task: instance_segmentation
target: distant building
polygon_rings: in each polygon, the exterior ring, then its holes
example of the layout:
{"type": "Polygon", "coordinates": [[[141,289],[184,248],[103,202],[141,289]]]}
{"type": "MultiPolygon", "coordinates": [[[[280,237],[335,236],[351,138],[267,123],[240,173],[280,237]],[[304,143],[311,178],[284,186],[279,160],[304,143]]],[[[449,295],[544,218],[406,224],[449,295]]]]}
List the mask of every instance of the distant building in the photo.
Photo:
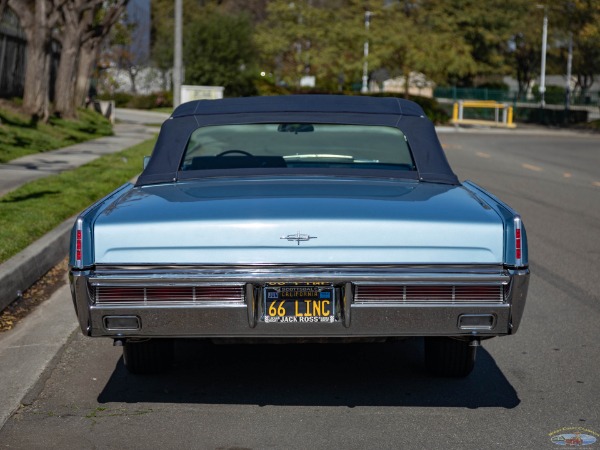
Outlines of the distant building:
{"type": "MultiPolygon", "coordinates": [[[[433,90],[436,85],[423,74],[419,72],[410,72],[408,95],[427,97],[433,97],[433,90]]],[[[383,92],[394,93],[406,93],[406,77],[402,76],[383,81],[383,92]]]]}

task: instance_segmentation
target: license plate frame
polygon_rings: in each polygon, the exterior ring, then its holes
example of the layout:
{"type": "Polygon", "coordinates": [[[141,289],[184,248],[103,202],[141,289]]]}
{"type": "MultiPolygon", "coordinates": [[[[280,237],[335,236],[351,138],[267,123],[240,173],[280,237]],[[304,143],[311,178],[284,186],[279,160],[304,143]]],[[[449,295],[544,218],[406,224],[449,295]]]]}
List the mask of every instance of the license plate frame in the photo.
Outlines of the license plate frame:
{"type": "Polygon", "coordinates": [[[332,283],[322,282],[284,282],[280,283],[266,283],[263,289],[263,309],[262,320],[267,323],[334,323],[336,319],[336,295],[335,288],[332,283]]]}

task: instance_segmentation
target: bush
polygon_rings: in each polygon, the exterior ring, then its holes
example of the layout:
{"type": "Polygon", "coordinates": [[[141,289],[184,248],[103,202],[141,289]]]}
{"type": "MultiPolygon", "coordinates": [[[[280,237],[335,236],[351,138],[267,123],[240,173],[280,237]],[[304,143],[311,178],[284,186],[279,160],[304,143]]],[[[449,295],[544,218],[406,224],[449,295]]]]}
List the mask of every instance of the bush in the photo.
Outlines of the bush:
{"type": "MultiPolygon", "coordinates": [[[[556,86],[546,86],[545,96],[544,94],[545,103],[550,104],[564,104],[566,96],[566,91],[564,87],[556,86]]],[[[536,102],[541,102],[541,95],[539,92],[539,86],[535,85],[532,90],[533,95],[536,102]]]]}
{"type": "Polygon", "coordinates": [[[529,123],[533,123],[554,126],[562,126],[587,123],[588,115],[588,111],[572,110],[567,111],[563,110],[554,110],[539,108],[518,108],[516,117],[520,120],[529,123]]]}
{"type": "Polygon", "coordinates": [[[109,94],[103,94],[98,96],[98,100],[114,100],[116,108],[117,107],[139,109],[151,109],[161,107],[173,107],[173,97],[172,92],[165,91],[143,95],[134,95],[129,93],[117,92],[111,95],[109,94]]]}
{"type": "Polygon", "coordinates": [[[147,95],[143,95],[133,96],[126,106],[126,107],[136,109],[151,109],[156,107],[157,98],[155,94],[151,94],[147,95]]]}
{"type": "Polygon", "coordinates": [[[121,92],[117,92],[113,94],[102,94],[97,96],[97,100],[115,100],[115,107],[126,107],[133,97],[133,95],[128,93],[121,92]]]}

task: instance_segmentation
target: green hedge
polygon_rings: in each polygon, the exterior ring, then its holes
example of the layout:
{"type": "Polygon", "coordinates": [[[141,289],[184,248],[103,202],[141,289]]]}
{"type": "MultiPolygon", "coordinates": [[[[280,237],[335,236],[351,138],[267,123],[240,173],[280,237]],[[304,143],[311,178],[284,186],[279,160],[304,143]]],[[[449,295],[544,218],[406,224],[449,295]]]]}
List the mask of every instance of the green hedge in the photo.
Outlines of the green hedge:
{"type": "Polygon", "coordinates": [[[163,91],[144,95],[136,95],[129,93],[117,92],[113,94],[103,94],[98,96],[98,100],[114,100],[116,107],[124,108],[143,109],[150,109],[168,107],[173,107],[173,96],[171,91],[163,91]]]}
{"type": "Polygon", "coordinates": [[[554,126],[561,126],[587,123],[588,119],[588,111],[574,110],[565,111],[564,109],[559,110],[555,110],[544,108],[523,108],[519,107],[516,111],[515,119],[522,122],[531,123],[554,126]]]}

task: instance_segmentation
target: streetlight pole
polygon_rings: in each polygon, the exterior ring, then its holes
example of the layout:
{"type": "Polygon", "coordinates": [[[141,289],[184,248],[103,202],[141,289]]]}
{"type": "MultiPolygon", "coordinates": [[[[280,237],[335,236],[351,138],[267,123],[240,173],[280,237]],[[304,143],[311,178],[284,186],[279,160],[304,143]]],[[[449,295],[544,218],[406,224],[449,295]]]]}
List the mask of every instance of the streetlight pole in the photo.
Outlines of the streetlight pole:
{"type": "Polygon", "coordinates": [[[368,86],[368,65],[369,45],[368,34],[370,23],[370,19],[373,13],[369,11],[365,11],[365,29],[367,33],[367,37],[364,46],[364,56],[363,71],[362,82],[361,93],[366,93],[369,91],[368,86]]]}
{"type": "Polygon", "coordinates": [[[540,83],[539,90],[541,98],[541,107],[544,108],[545,106],[545,95],[546,87],[545,83],[546,65],[547,36],[548,19],[545,5],[539,5],[537,6],[543,8],[544,12],[543,24],[542,43],[541,66],[540,83]]]}
{"type": "Polygon", "coordinates": [[[181,102],[182,69],[182,0],[175,0],[175,22],[174,50],[173,81],[173,105],[175,109],[181,102]]]}
{"type": "Polygon", "coordinates": [[[565,111],[568,112],[570,108],[571,96],[571,81],[572,69],[573,47],[573,33],[570,31],[569,36],[568,52],[567,65],[567,75],[565,95],[565,111]]]}

